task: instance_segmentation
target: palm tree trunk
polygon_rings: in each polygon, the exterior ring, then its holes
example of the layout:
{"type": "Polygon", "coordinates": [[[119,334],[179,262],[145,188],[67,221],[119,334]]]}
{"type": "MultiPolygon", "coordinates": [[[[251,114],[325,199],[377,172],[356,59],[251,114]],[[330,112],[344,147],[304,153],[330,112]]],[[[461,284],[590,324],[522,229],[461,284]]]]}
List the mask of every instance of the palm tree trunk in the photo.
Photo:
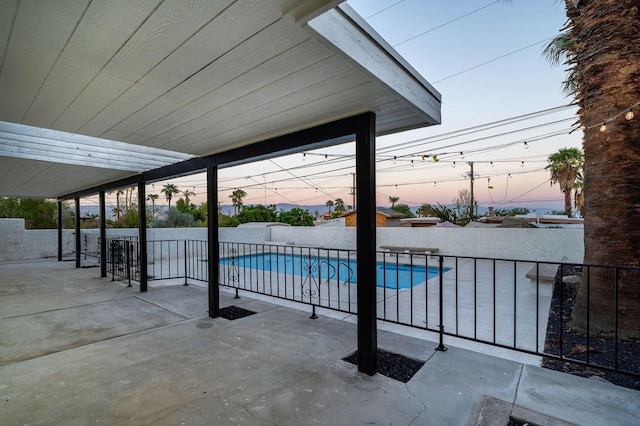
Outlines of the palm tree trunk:
{"type": "Polygon", "coordinates": [[[571,189],[567,189],[569,190],[564,191],[564,211],[565,215],[571,217],[572,210],[571,203],[571,189]]]}
{"type": "MultiPolygon", "coordinates": [[[[640,30],[640,0],[566,0],[567,11],[576,43],[574,49],[577,78],[579,113],[582,123],[587,126],[584,137],[585,208],[586,212],[584,227],[585,263],[604,265],[640,265],[640,227],[638,221],[640,214],[640,119],[625,120],[624,113],[607,123],[607,131],[599,132],[599,124],[616,115],[640,99],[640,52],[638,41],[640,30]]],[[[640,337],[640,272],[620,272],[617,277],[613,270],[602,268],[586,268],[572,317],[572,326],[586,330],[588,323],[591,334],[609,334],[618,324],[620,337],[640,337]]]]}

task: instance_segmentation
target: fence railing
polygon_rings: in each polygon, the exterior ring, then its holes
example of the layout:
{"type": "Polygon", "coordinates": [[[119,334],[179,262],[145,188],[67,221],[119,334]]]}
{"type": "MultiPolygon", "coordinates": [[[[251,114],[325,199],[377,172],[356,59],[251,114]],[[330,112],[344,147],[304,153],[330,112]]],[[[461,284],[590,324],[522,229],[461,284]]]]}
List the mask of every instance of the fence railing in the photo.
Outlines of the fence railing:
{"type": "MultiPolygon", "coordinates": [[[[630,282],[640,283],[640,268],[572,264],[385,251],[377,254],[377,282],[368,284],[376,287],[378,320],[439,333],[441,344],[445,335],[545,357],[552,361],[575,363],[640,377],[640,371],[625,366],[637,366],[638,362],[626,362],[640,350],[640,343],[627,339],[623,331],[629,324],[624,314],[630,301],[624,289],[630,282]],[[595,337],[596,328],[611,331],[595,337]],[[611,289],[606,297],[601,296],[603,286],[611,289]]],[[[282,245],[221,242],[218,284],[239,290],[310,305],[314,314],[318,307],[357,315],[357,285],[356,251],[282,245]]],[[[148,241],[148,268],[150,280],[178,279],[187,284],[190,280],[208,282],[207,241],[148,241]]],[[[121,271],[131,271],[128,276],[135,280],[137,275],[136,245],[117,239],[117,261],[131,261],[131,268],[114,266],[116,276],[121,271]]]]}

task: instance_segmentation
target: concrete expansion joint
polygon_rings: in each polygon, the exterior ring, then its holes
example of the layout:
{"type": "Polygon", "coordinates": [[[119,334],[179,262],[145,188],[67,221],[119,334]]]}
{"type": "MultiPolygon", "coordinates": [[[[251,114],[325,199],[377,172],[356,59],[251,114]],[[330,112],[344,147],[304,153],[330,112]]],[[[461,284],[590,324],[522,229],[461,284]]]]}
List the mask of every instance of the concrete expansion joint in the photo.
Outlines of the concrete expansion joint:
{"type": "Polygon", "coordinates": [[[404,385],[410,395],[419,401],[422,406],[422,408],[414,417],[409,423],[410,426],[414,424],[419,424],[421,423],[416,423],[421,416],[427,409],[427,407],[421,399],[414,394],[412,392],[409,388],[408,383],[405,383],[404,385]]]}
{"type": "MultiPolygon", "coordinates": [[[[42,310],[38,311],[38,314],[44,314],[54,312],[63,311],[80,307],[89,306],[100,304],[107,302],[117,301],[124,300],[131,298],[131,296],[126,296],[126,297],[110,299],[87,303],[78,304],[78,305],[67,306],[60,308],[53,309],[47,310],[42,310]]],[[[33,315],[33,313],[24,313],[26,314],[21,314],[13,316],[4,317],[0,317],[0,319],[9,319],[23,317],[27,317],[33,315]]]]}
{"type": "Polygon", "coordinates": [[[162,306],[140,297],[136,294],[135,298],[141,301],[163,310],[179,316],[185,319],[186,320],[192,319],[197,317],[198,316],[194,317],[191,318],[182,314],[173,311],[162,306]]]}
{"type": "Polygon", "coordinates": [[[524,364],[520,364],[519,371],[517,375],[517,380],[516,389],[515,389],[513,401],[511,405],[511,414],[514,410],[516,406],[516,402],[518,398],[518,393],[521,382],[524,369],[524,364]]]}
{"type": "Polygon", "coordinates": [[[260,417],[256,415],[248,408],[244,405],[238,402],[229,399],[226,400],[233,404],[245,411],[249,417],[259,421],[265,422],[271,424],[275,426],[278,426],[277,423],[269,419],[263,418],[260,417]]]}

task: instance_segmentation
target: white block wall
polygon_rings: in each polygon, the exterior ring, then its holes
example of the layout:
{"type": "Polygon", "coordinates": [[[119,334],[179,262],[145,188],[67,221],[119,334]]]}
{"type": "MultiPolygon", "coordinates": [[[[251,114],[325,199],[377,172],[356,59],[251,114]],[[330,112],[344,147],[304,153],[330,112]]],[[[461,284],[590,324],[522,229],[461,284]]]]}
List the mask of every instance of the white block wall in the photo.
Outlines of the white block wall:
{"type": "MultiPolygon", "coordinates": [[[[450,255],[558,262],[559,261],[581,263],[584,255],[583,229],[509,229],[487,228],[394,228],[377,228],[377,246],[436,247],[442,254],[450,255]]],[[[349,249],[356,249],[356,229],[351,227],[281,227],[259,228],[220,228],[219,233],[220,241],[253,243],[260,244],[267,242],[290,243],[301,246],[349,249]]],[[[24,230],[24,219],[0,219],[0,261],[35,259],[57,256],[57,230],[24,230]]],[[[207,240],[207,228],[150,228],[147,235],[148,240],[207,240]]],[[[63,253],[71,253],[74,249],[74,230],[63,230],[63,253]]],[[[99,229],[81,230],[83,244],[84,235],[88,235],[88,251],[97,251],[96,242],[99,229]]],[[[138,236],[138,229],[107,229],[107,235],[138,236]]]]}

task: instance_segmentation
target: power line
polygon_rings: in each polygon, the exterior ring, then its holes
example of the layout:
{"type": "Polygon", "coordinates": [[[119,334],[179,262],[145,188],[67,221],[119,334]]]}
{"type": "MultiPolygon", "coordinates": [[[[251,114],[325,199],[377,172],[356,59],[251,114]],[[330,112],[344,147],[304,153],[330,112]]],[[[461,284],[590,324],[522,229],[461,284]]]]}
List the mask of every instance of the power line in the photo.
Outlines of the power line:
{"type": "Polygon", "coordinates": [[[403,2],[405,0],[400,0],[391,5],[363,19],[367,20],[389,9],[403,2]]]}
{"type": "Polygon", "coordinates": [[[436,84],[451,78],[481,67],[509,56],[539,44],[551,40],[556,36],[552,36],[539,41],[518,49],[490,60],[456,73],[445,77],[433,82],[433,84],[436,84]]]}
{"type": "Polygon", "coordinates": [[[407,42],[415,39],[435,30],[457,21],[461,19],[477,12],[486,8],[502,1],[503,0],[497,0],[493,2],[472,11],[453,19],[423,32],[393,45],[393,47],[396,47],[407,42]]]}

